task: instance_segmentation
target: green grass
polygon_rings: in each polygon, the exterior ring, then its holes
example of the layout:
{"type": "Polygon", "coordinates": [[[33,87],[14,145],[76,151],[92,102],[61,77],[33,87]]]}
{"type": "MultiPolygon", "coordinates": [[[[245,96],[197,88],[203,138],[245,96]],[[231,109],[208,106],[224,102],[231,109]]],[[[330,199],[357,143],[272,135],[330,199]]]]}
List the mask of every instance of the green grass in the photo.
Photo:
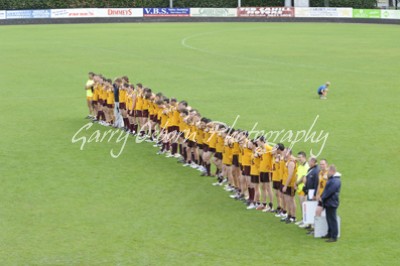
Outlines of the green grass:
{"type": "MultiPolygon", "coordinates": [[[[400,147],[397,140],[400,114],[398,85],[400,27],[383,25],[253,23],[183,24],[129,24],[6,26],[0,27],[0,104],[2,126],[0,136],[0,264],[5,265],[243,265],[251,262],[255,265],[324,265],[328,263],[340,265],[394,265],[398,263],[399,237],[398,189],[400,185],[397,169],[400,147]],[[100,72],[109,77],[128,74],[134,82],[141,82],[168,95],[187,100],[205,116],[230,123],[240,114],[238,126],[250,129],[257,121],[259,130],[293,130],[308,129],[315,117],[320,116],[314,130],[329,132],[329,139],[321,156],[336,164],[343,175],[340,212],[342,220],[342,237],[338,243],[331,245],[310,237],[294,226],[284,225],[269,215],[245,210],[243,205],[229,199],[226,193],[210,185],[212,179],[199,177],[197,172],[182,167],[173,160],[155,155],[156,150],[147,143],[137,144],[130,138],[121,156],[114,160],[109,153],[112,148],[119,149],[121,143],[89,143],[80,151],[78,143],[72,144],[71,138],[87,121],[82,118],[87,114],[83,88],[87,71],[100,72]],[[328,101],[316,100],[316,88],[327,80],[333,82],[328,101]]],[[[319,145],[302,142],[295,146],[295,151],[317,149],[319,145]]],[[[96,125],[85,133],[87,138],[96,129],[105,130],[96,125]]]]}

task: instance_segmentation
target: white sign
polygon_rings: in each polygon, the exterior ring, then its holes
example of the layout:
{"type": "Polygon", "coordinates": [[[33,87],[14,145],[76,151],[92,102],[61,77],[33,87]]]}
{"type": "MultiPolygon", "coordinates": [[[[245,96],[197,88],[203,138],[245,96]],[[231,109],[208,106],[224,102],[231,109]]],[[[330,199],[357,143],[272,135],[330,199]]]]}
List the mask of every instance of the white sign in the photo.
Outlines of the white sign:
{"type": "Polygon", "coordinates": [[[94,11],[97,17],[143,17],[143,9],[141,8],[100,8],[94,11]]]}
{"type": "Polygon", "coordinates": [[[309,0],[294,0],[294,6],[297,7],[309,7],[309,0]]]}
{"type": "MultiPolygon", "coordinates": [[[[317,238],[323,237],[323,236],[327,235],[328,231],[328,226],[327,222],[326,217],[322,216],[320,217],[315,217],[314,233],[314,237],[317,238]]],[[[338,239],[340,236],[340,227],[341,221],[339,216],[337,216],[338,228],[338,239]]]]}
{"type": "Polygon", "coordinates": [[[191,16],[194,17],[236,17],[237,15],[237,9],[235,8],[191,8],[190,11],[191,16]]]}
{"type": "Polygon", "coordinates": [[[52,9],[51,12],[51,18],[65,18],[84,17],[96,17],[96,9],[94,8],[88,8],[86,9],[52,9]]]}
{"type": "MultiPolygon", "coordinates": [[[[305,201],[302,206],[303,218],[303,223],[306,224],[314,224],[314,219],[318,203],[317,201],[305,201]]],[[[325,210],[324,210],[321,215],[324,216],[325,216],[325,210]]]]}
{"type": "Polygon", "coordinates": [[[380,8],[388,8],[389,6],[389,0],[377,0],[377,7],[380,8]]]}
{"type": "Polygon", "coordinates": [[[400,19],[400,10],[381,10],[381,18],[384,19],[400,19]]]}
{"type": "Polygon", "coordinates": [[[6,17],[6,11],[2,10],[0,10],[0,19],[5,19],[6,17]]]}
{"type": "Polygon", "coordinates": [[[295,17],[327,17],[340,18],[347,17],[349,18],[353,16],[352,13],[352,8],[322,8],[324,7],[318,8],[320,7],[312,8],[306,8],[298,7],[300,8],[295,8],[295,17]]]}

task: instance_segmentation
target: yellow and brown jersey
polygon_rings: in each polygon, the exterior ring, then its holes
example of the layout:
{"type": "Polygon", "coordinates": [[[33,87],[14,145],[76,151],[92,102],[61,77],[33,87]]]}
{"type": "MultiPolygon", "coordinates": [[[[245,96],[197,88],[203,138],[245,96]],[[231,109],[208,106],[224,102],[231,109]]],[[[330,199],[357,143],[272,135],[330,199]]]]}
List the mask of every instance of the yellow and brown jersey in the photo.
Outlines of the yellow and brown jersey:
{"type": "Polygon", "coordinates": [[[259,176],[260,172],[260,164],[261,158],[257,154],[253,153],[251,155],[251,166],[250,175],[255,176],[259,176]]]}
{"type": "Polygon", "coordinates": [[[327,170],[323,171],[324,170],[320,170],[319,175],[318,191],[318,195],[321,196],[326,186],[327,181],[328,179],[328,175],[327,177],[328,172],[327,170]]]}
{"type": "Polygon", "coordinates": [[[241,162],[243,166],[249,166],[251,165],[252,149],[246,148],[248,147],[243,147],[242,151],[241,162]]]}
{"type": "Polygon", "coordinates": [[[138,94],[136,98],[135,110],[142,111],[143,109],[143,96],[142,98],[141,94],[138,94]]]}
{"type": "Polygon", "coordinates": [[[217,136],[216,151],[217,152],[222,153],[224,150],[224,138],[221,136],[217,136]]]}
{"type": "Polygon", "coordinates": [[[228,145],[224,145],[223,148],[223,152],[222,150],[223,156],[223,161],[222,159],[223,164],[227,165],[231,165],[232,164],[233,156],[233,148],[228,145]]]}
{"type": "Polygon", "coordinates": [[[293,174],[291,178],[290,183],[287,185],[290,187],[294,187],[294,186],[296,182],[297,169],[297,165],[296,161],[292,158],[285,162],[283,169],[282,184],[285,185],[288,179],[289,175],[288,167],[290,163],[294,165],[293,174]]]}
{"type": "Polygon", "coordinates": [[[276,157],[274,156],[273,155],[272,164],[272,180],[278,182],[282,180],[282,172],[280,168],[281,164],[279,160],[277,161],[276,157]]]}
{"type": "Polygon", "coordinates": [[[265,143],[264,152],[261,158],[260,168],[260,172],[272,172],[273,158],[271,151],[272,151],[272,147],[265,143]]]}

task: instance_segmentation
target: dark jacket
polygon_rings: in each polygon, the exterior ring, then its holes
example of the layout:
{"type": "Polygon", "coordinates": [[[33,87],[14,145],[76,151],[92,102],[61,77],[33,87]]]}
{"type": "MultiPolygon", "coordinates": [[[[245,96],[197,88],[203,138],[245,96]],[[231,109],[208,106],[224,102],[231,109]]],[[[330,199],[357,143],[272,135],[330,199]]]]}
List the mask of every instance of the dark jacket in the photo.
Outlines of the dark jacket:
{"type": "Polygon", "coordinates": [[[323,192],[321,196],[321,200],[324,207],[330,207],[337,208],[339,205],[339,195],[341,186],[340,173],[336,173],[336,174],[328,179],[327,183],[323,192]]]}
{"type": "Polygon", "coordinates": [[[114,101],[118,103],[119,101],[119,89],[117,85],[117,84],[114,83],[113,86],[114,97],[114,101]]]}
{"type": "Polygon", "coordinates": [[[307,194],[310,189],[314,189],[314,196],[315,196],[317,191],[319,180],[319,167],[320,166],[316,165],[310,168],[309,167],[306,177],[306,185],[303,187],[303,191],[307,194]]]}

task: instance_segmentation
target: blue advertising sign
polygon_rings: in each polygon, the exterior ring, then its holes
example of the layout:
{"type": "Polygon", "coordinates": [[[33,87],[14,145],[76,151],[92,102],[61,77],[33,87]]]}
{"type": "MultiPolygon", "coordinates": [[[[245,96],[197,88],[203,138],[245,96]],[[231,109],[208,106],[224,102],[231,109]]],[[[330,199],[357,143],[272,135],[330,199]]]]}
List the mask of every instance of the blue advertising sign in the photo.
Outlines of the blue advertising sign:
{"type": "Polygon", "coordinates": [[[50,18],[51,14],[50,10],[10,10],[6,11],[6,19],[22,19],[41,18],[50,18]]]}
{"type": "Polygon", "coordinates": [[[190,8],[144,8],[143,11],[143,16],[146,17],[159,17],[166,16],[170,17],[173,16],[177,17],[190,16],[190,8]]]}
{"type": "Polygon", "coordinates": [[[49,10],[32,10],[32,18],[50,18],[51,16],[51,11],[49,10]]]}
{"type": "Polygon", "coordinates": [[[6,13],[6,19],[25,19],[32,18],[32,10],[7,10],[6,13]]]}

